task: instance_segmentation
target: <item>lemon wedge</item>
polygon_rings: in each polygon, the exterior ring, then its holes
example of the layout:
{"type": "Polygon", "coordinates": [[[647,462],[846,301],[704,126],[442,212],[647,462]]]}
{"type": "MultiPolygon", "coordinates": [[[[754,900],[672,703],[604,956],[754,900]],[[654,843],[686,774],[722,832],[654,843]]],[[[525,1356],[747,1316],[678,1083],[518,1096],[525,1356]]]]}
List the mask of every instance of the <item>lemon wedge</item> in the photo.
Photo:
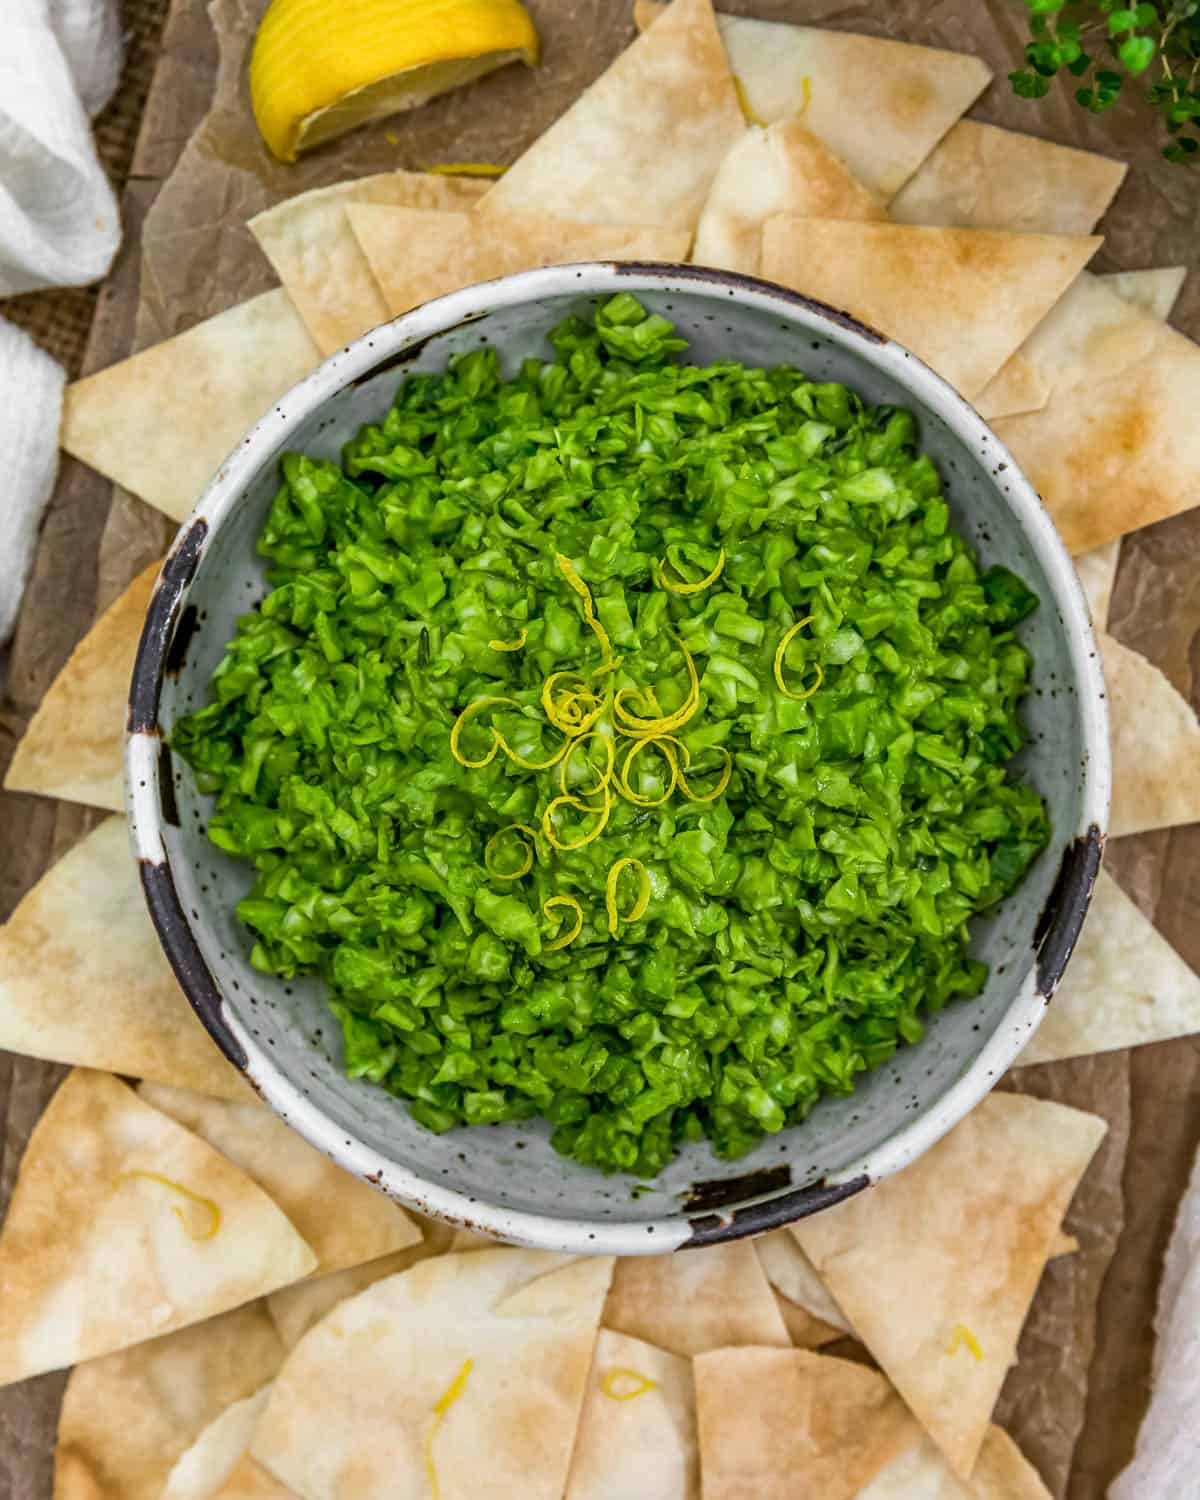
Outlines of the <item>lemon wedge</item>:
{"type": "Polygon", "coordinates": [[[421,105],[437,95],[467,83],[513,60],[538,61],[538,38],[533,21],[520,0],[271,0],[255,40],[250,65],[250,90],[256,122],[269,148],[280,160],[295,161],[297,154],[372,120],[421,105]]]}

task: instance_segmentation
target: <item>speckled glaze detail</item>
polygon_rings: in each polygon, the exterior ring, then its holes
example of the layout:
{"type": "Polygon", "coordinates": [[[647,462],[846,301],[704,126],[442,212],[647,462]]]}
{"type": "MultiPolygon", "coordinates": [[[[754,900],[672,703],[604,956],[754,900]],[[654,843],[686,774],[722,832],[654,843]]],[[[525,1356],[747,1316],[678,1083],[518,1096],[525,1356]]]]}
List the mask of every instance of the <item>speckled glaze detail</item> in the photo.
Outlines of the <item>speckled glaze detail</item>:
{"type": "Polygon", "coordinates": [[[908,351],[843,315],[766,283],[698,268],[591,263],[532,272],[473,287],[419,308],[340,351],[278,402],[221,466],[168,557],[149,612],[131,688],[127,783],[131,831],[153,919],[186,993],[216,1041],[280,1115],[339,1164],[421,1211],[515,1243],[581,1253],[650,1254],[739,1238],[815,1213],[910,1163],[964,1116],[1008,1069],[1038,1023],[1083,919],[1106,827],[1109,792],[1107,715],[1097,649],[1076,574],[1034,491],[973,409],[908,351]],[[621,289],[676,322],[698,363],[729,356],[751,365],[793,364],[816,379],[844,381],[872,403],[908,405],[919,416],[922,444],[943,473],[954,523],[989,562],[1002,561],[1029,580],[1043,605],[1020,629],[1037,662],[1022,765],[1049,800],[1054,828],[1052,846],[1001,910],[973,928],[973,949],[992,969],[983,996],[932,1017],[926,1038],[868,1075],[851,1097],[823,1100],[805,1122],[770,1137],[738,1163],[717,1162],[706,1143],[688,1145],[651,1186],[598,1175],[554,1154],[541,1122],[429,1135],[384,1091],[343,1077],[338,1031],[316,980],[285,982],[255,972],[233,910],[251,875],[204,838],[209,805],[164,747],[175,720],[203,702],[207,682],[239,615],[259,603],[268,586],[253,543],[277,487],[277,458],[289,447],[332,458],[362,423],[380,419],[404,374],[442,369],[450,355],[490,344],[509,372],[522,357],[545,352],[545,333],[568,313],[586,314],[621,289]]]}

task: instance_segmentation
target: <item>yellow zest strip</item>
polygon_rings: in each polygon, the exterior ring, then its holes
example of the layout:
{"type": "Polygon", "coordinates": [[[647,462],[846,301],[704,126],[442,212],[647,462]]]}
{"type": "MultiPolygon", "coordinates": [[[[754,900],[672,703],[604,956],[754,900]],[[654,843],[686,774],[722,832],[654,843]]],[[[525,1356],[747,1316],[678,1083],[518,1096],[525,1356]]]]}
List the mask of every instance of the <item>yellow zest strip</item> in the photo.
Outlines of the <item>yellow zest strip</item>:
{"type": "Polygon", "coordinates": [[[189,1237],[198,1241],[213,1239],[221,1226],[221,1210],[214,1200],[197,1194],[168,1178],[152,1171],[138,1169],[124,1174],[122,1180],[140,1178],[154,1182],[179,1194],[205,1210],[210,1215],[210,1226],[202,1232],[196,1234],[189,1225],[189,1219],[182,1207],[174,1206],[173,1211],[179,1219],[189,1237]]]}
{"type": "MultiPolygon", "coordinates": [[[[576,797],[585,798],[602,794],[613,777],[615,750],[611,736],[600,731],[593,731],[572,740],[560,765],[560,789],[564,796],[573,795],[568,783],[572,757],[577,749],[592,740],[599,739],[604,745],[606,757],[606,768],[599,778],[595,786],[587,788],[576,788],[573,793],[576,797]]],[[[590,769],[595,769],[589,760],[590,769]]]]}
{"type": "Polygon", "coordinates": [[[970,1329],[960,1323],[953,1330],[951,1340],[946,1352],[950,1355],[954,1355],[960,1347],[965,1345],[975,1360],[982,1361],[984,1356],[980,1344],[970,1329]]]}
{"type": "Polygon", "coordinates": [[[685,757],[684,768],[679,771],[679,789],[686,799],[696,803],[709,803],[718,799],[728,787],[732,772],[733,758],[729,751],[720,746],[711,747],[724,758],[723,768],[713,788],[706,793],[700,794],[693,791],[686,777],[685,771],[690,768],[690,755],[685,746],[680,745],[685,757]]]}
{"type": "Polygon", "coordinates": [[[660,737],[682,727],[697,711],[699,704],[699,680],[693,659],[682,641],[678,641],[679,648],[683,654],[690,681],[688,696],[681,707],[671,714],[652,719],[641,718],[628,712],[622,700],[628,697],[640,697],[645,703],[649,690],[638,688],[623,689],[614,696],[614,715],[623,722],[618,726],[621,733],[632,736],[647,736],[660,737]]]}
{"type": "Polygon", "coordinates": [[[528,825],[521,823],[514,823],[499,830],[487,843],[484,850],[484,866],[494,878],[502,880],[513,880],[521,878],[532,869],[534,862],[534,853],[533,842],[536,838],[536,831],[528,825]],[[494,847],[506,834],[517,832],[526,836],[528,841],[521,840],[519,844],[525,858],[519,868],[511,871],[502,871],[494,866],[494,847]]]}
{"type": "Polygon", "coordinates": [[[507,169],[504,165],[484,162],[452,162],[430,166],[424,169],[427,173],[439,175],[479,177],[501,177],[507,169]]]}
{"type": "Polygon", "coordinates": [[[800,692],[789,690],[784,679],[784,662],[787,649],[791,642],[804,627],[811,623],[814,617],[810,615],[795,623],[782,637],[776,650],[774,660],[774,678],[780,693],[794,701],[803,701],[811,697],[819,688],[823,680],[823,671],[820,663],[813,663],[815,676],[811,686],[800,692]]]}
{"type": "Polygon", "coordinates": [[[434,1440],[447,1412],[464,1393],[467,1381],[473,1367],[473,1360],[467,1359],[450,1385],[433,1407],[433,1419],[426,1439],[425,1456],[427,1473],[432,1500],[440,1500],[441,1494],[433,1451],[434,1440]]]}
{"type": "Polygon", "coordinates": [[[579,691],[565,691],[555,699],[555,684],[562,679],[571,679],[582,684],[584,680],[579,672],[564,670],[551,674],[544,683],[541,694],[542,707],[550,723],[562,733],[573,736],[585,733],[598,719],[604,711],[604,700],[584,685],[579,691]],[[579,708],[578,704],[588,704],[587,709],[579,708]]]}
{"type": "Polygon", "coordinates": [[[648,909],[651,893],[651,885],[649,875],[641,861],[633,858],[623,858],[616,861],[609,871],[606,883],[606,905],[610,935],[616,937],[620,923],[631,923],[640,919],[648,909]],[[619,879],[625,869],[636,870],[639,878],[639,893],[628,913],[623,916],[618,913],[617,900],[619,879]]]}
{"type": "Polygon", "coordinates": [[[744,83],[740,76],[734,74],[733,82],[738,102],[747,125],[765,127],[767,122],[755,113],[750,103],[744,83]]]}
{"type": "Polygon", "coordinates": [[[680,776],[679,767],[672,746],[680,743],[671,737],[665,735],[640,738],[631,745],[619,772],[616,782],[619,792],[638,807],[649,808],[660,806],[669,800],[679,784],[680,776]],[[652,746],[659,751],[670,770],[670,778],[665,791],[657,798],[646,798],[635,792],[630,781],[631,766],[637,755],[648,746],[652,746]]]}
{"type": "Polygon", "coordinates": [[[603,809],[595,809],[574,795],[562,795],[552,800],[542,815],[542,828],[547,841],[560,852],[571,852],[583,847],[597,839],[606,827],[612,809],[612,797],[605,786],[603,809]],[[595,814],[599,817],[595,827],[578,840],[567,844],[560,840],[554,826],[553,818],[556,810],[563,806],[568,806],[578,811],[595,814]]]}
{"type": "Polygon", "coordinates": [[[565,740],[562,746],[547,760],[540,762],[534,762],[527,759],[512,749],[504,737],[498,731],[494,731],[496,742],[512,762],[527,770],[534,771],[540,771],[550,769],[560,761],[565,754],[570,744],[570,740],[565,740]]]}
{"type": "Polygon", "coordinates": [[[664,589],[677,595],[688,596],[698,594],[716,582],[723,572],[726,561],[725,547],[721,547],[716,565],[705,577],[696,583],[676,582],[669,578],[666,571],[668,564],[665,558],[658,565],[659,582],[664,589]]]}
{"type": "Polygon", "coordinates": [[[570,908],[575,913],[575,921],[570,931],[544,946],[544,952],[560,951],[570,945],[581,933],[584,923],[583,909],[579,901],[571,896],[559,895],[547,899],[543,904],[543,914],[549,918],[553,909],[562,908],[570,908]]]}
{"type": "Polygon", "coordinates": [[[597,618],[591,593],[587,585],[580,576],[569,559],[561,553],[557,553],[554,557],[568,584],[583,602],[585,619],[595,634],[600,645],[602,654],[602,665],[606,667],[611,666],[613,658],[611,643],[603,626],[597,618]]]}
{"type": "Polygon", "coordinates": [[[462,711],[451,730],[449,746],[451,754],[460,764],[467,768],[481,768],[491,763],[502,744],[501,737],[493,730],[493,740],[490,750],[483,759],[471,761],[466,758],[459,749],[459,741],[463,729],[472,717],[485,708],[499,704],[509,705],[515,708],[521,707],[514,699],[501,696],[490,696],[477,699],[462,711]]]}
{"type": "Polygon", "coordinates": [[[527,628],[523,627],[517,639],[513,641],[505,641],[497,639],[493,639],[488,642],[489,648],[498,652],[513,652],[521,650],[526,644],[528,633],[527,628]]]}
{"type": "Polygon", "coordinates": [[[605,1395],[616,1401],[626,1401],[634,1399],[658,1388],[658,1382],[631,1369],[624,1367],[616,1367],[606,1372],[601,1382],[601,1389],[605,1395]],[[626,1382],[632,1382],[632,1388],[627,1387],[626,1382]]]}
{"type": "Polygon", "coordinates": [[[806,75],[800,79],[801,88],[802,102],[797,115],[803,115],[807,110],[811,102],[811,94],[812,90],[810,77],[806,75]]]}

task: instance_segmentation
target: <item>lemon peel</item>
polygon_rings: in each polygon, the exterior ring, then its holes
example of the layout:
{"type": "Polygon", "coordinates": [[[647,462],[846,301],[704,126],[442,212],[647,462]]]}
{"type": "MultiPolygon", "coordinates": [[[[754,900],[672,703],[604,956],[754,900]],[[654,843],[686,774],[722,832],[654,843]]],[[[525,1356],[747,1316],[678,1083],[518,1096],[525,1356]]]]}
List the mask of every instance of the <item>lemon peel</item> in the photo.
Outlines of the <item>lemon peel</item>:
{"type": "Polygon", "coordinates": [[[473,1360],[468,1358],[444,1393],[433,1406],[433,1420],[426,1438],[425,1451],[426,1468],[432,1500],[440,1500],[441,1493],[433,1450],[434,1441],[447,1412],[462,1396],[473,1367],[473,1360]]]}
{"type": "Polygon", "coordinates": [[[619,859],[610,867],[606,882],[606,908],[608,916],[608,928],[611,936],[616,937],[620,923],[628,924],[640,919],[648,908],[651,895],[651,885],[648,872],[640,860],[628,857],[619,859]],[[619,880],[625,869],[635,870],[639,878],[639,893],[628,913],[620,915],[617,903],[619,880]]]}
{"type": "Polygon", "coordinates": [[[672,747],[680,743],[665,735],[640,738],[631,745],[616,779],[616,784],[621,795],[638,807],[651,808],[666,804],[679,785],[679,767],[672,747]],[[632,762],[647,747],[656,748],[666,762],[670,772],[670,778],[665,791],[660,797],[647,798],[634,791],[629,779],[632,762]]]}
{"type": "Polygon", "coordinates": [[[502,828],[488,840],[484,850],[484,866],[495,879],[510,880],[520,879],[532,869],[534,862],[534,843],[537,831],[525,823],[513,823],[502,828]],[[520,867],[512,871],[502,871],[495,867],[495,847],[505,835],[516,832],[527,836],[529,843],[521,839],[520,846],[524,855],[524,859],[520,867]]]}
{"type": "Polygon", "coordinates": [[[719,552],[718,561],[710,572],[703,578],[695,583],[677,582],[668,577],[666,571],[668,563],[665,558],[658,563],[658,574],[660,585],[667,591],[680,596],[690,596],[698,594],[711,586],[720,578],[726,563],[726,553],[723,545],[719,552]]]}
{"type": "Polygon", "coordinates": [[[610,639],[595,612],[593,597],[589,588],[565,554],[555,553],[555,561],[571,589],[579,596],[583,604],[585,619],[595,635],[600,645],[602,654],[602,666],[610,668],[613,664],[613,653],[610,639]]]}
{"type": "Polygon", "coordinates": [[[499,178],[504,175],[507,167],[500,164],[481,162],[452,162],[429,166],[424,169],[427,173],[437,175],[499,178]]]}
{"type": "Polygon", "coordinates": [[[552,800],[542,815],[542,830],[548,842],[560,852],[571,852],[586,846],[599,837],[609,821],[613,800],[606,786],[604,790],[604,804],[600,809],[590,806],[578,797],[571,795],[560,795],[552,800]],[[554,826],[554,814],[559,807],[569,807],[575,810],[597,816],[598,820],[595,826],[582,837],[570,843],[561,841],[554,826]]]}
{"type": "Polygon", "coordinates": [[[785,633],[778,644],[774,657],[773,668],[775,681],[781,694],[794,701],[804,701],[811,697],[819,688],[823,680],[823,670],[820,663],[813,663],[815,675],[811,686],[801,692],[796,692],[789,689],[784,679],[784,662],[787,649],[800,630],[812,622],[815,617],[810,615],[793,624],[785,633]]]}
{"type": "Polygon", "coordinates": [[[615,1367],[606,1372],[600,1384],[602,1392],[611,1399],[618,1401],[626,1401],[635,1399],[659,1387],[659,1382],[632,1369],[625,1367],[615,1367]],[[633,1382],[633,1388],[622,1388],[625,1382],[633,1382]]]}
{"type": "Polygon", "coordinates": [[[462,731],[476,714],[486,708],[500,704],[520,708],[515,699],[504,696],[484,696],[469,704],[460,714],[451,728],[449,746],[452,757],[466,768],[475,769],[489,765],[502,747],[502,738],[496,730],[492,730],[492,744],[487,754],[481,760],[469,760],[462,753],[459,746],[462,731]]]}
{"type": "Polygon", "coordinates": [[[533,65],[538,59],[538,36],[531,17],[520,0],[271,0],[256,34],[249,67],[250,96],[256,123],[271,152],[282,161],[294,161],[299,153],[365,123],[417,105],[519,58],[533,65]]]}
{"type": "Polygon", "coordinates": [[[543,914],[549,919],[553,909],[566,908],[574,911],[575,921],[571,930],[545,945],[543,951],[547,952],[560,951],[570,945],[581,934],[584,923],[584,917],[582,905],[574,896],[559,895],[548,898],[543,904],[543,914]]]}
{"type": "Polygon", "coordinates": [[[595,738],[601,740],[604,746],[606,755],[606,768],[594,787],[586,788],[576,788],[573,795],[584,798],[600,795],[612,780],[615,760],[615,750],[611,736],[595,730],[574,739],[570,744],[560,764],[560,788],[563,795],[572,795],[568,786],[571,762],[574,752],[595,738]]]}
{"type": "Polygon", "coordinates": [[[982,1361],[984,1357],[982,1349],[976,1337],[966,1325],[959,1324],[952,1331],[951,1340],[946,1350],[948,1355],[954,1355],[960,1347],[965,1346],[976,1361],[982,1361]]]}
{"type": "Polygon", "coordinates": [[[549,722],[563,733],[569,735],[581,735],[593,726],[602,714],[605,706],[604,699],[589,689],[582,674],[571,670],[561,670],[553,673],[544,682],[541,693],[541,704],[549,722]],[[576,692],[565,692],[559,697],[555,698],[555,684],[564,679],[571,679],[584,685],[576,692]],[[577,710],[576,705],[585,702],[591,705],[585,710],[577,710]]]}
{"type": "Polygon", "coordinates": [[[681,727],[694,715],[699,706],[699,679],[692,656],[682,641],[676,641],[684,657],[689,679],[689,692],[682,706],[670,714],[652,719],[648,719],[632,714],[626,709],[622,700],[628,697],[640,697],[645,702],[650,689],[626,688],[615,694],[613,705],[614,714],[621,722],[619,728],[621,733],[634,736],[661,736],[681,727]]]}
{"type": "Polygon", "coordinates": [[[733,766],[733,758],[730,752],[722,746],[712,746],[713,750],[724,758],[723,767],[714,786],[707,793],[696,793],[687,780],[686,771],[690,769],[691,757],[686,747],[681,745],[685,756],[685,762],[679,773],[679,790],[686,799],[695,803],[706,804],[717,800],[726,791],[731,778],[733,766]]]}
{"type": "Polygon", "coordinates": [[[219,1205],[212,1199],[198,1194],[165,1176],[149,1170],[137,1169],[124,1174],[122,1180],[142,1179],[150,1181],[174,1191],[205,1210],[210,1215],[210,1227],[198,1234],[190,1226],[188,1217],[182,1207],[176,1205],[172,1210],[179,1219],[189,1237],[195,1241],[211,1240],[219,1231],[222,1217],[219,1205]]]}
{"type": "Polygon", "coordinates": [[[492,639],[488,643],[490,649],[499,652],[513,652],[521,650],[525,646],[528,636],[527,628],[523,627],[515,641],[506,641],[498,639],[492,639]]]}
{"type": "Polygon", "coordinates": [[[767,123],[764,119],[757,115],[750,103],[747,91],[744,82],[740,76],[733,74],[733,82],[737,100],[746,123],[750,125],[765,128],[767,123]]]}

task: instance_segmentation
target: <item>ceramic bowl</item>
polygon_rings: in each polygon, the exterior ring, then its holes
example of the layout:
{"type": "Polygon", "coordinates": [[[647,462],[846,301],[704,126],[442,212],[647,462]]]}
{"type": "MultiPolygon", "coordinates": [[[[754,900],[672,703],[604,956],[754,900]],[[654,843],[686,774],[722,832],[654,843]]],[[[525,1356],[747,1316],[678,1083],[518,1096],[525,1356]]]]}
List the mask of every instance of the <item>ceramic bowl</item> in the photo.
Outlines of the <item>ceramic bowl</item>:
{"type": "Polygon", "coordinates": [[[695,267],[591,263],[525,273],[454,293],[380,327],[332,357],[266,414],[216,474],[170,551],[150,607],[132,684],[127,769],[133,839],[151,915],[185,992],[218,1045],[280,1115],[334,1160],[410,1206],[514,1242],[576,1252],[638,1254],[733,1239],[787,1223],[839,1201],[914,1160],[975,1105],[1012,1063],[1044,1013],[1085,915],[1103,844],[1110,776],[1103,684],[1087,609],[1071,564],[1034,490],[975,411],[911,353],[843,314],[766,283],[695,267]],[[697,363],[730,356],[749,365],[794,364],[816,379],[844,382],[870,402],[906,405],[918,414],[922,442],[945,478],[955,526],[976,544],[985,563],[1005,563],[1030,583],[1043,602],[1020,632],[1035,657],[1034,687],[1024,711],[1031,738],[1021,761],[1051,806],[1054,839],[1017,892],[974,930],[974,952],[992,968],[983,996],[939,1013],[925,1038],[864,1078],[852,1097],[824,1100],[804,1123],[763,1140],[752,1154],[732,1164],[716,1160],[706,1143],[688,1146],[649,1190],[633,1197],[631,1179],[602,1176],[554,1153],[542,1122],[428,1134],[384,1090],[342,1076],[339,1033],[317,980],[286,983],[256,973],[233,907],[250,885],[250,871],[206,840],[207,802],[165,743],[177,718],[206,701],[206,685],[240,614],[256,606],[267,586],[254,543],[277,487],[277,458],[288,448],[334,459],[362,423],[381,419],[405,375],[442,369],[451,355],[490,344],[510,372],[524,356],[547,353],[546,335],[567,313],[586,313],[621,290],[675,321],[697,363]]]}

